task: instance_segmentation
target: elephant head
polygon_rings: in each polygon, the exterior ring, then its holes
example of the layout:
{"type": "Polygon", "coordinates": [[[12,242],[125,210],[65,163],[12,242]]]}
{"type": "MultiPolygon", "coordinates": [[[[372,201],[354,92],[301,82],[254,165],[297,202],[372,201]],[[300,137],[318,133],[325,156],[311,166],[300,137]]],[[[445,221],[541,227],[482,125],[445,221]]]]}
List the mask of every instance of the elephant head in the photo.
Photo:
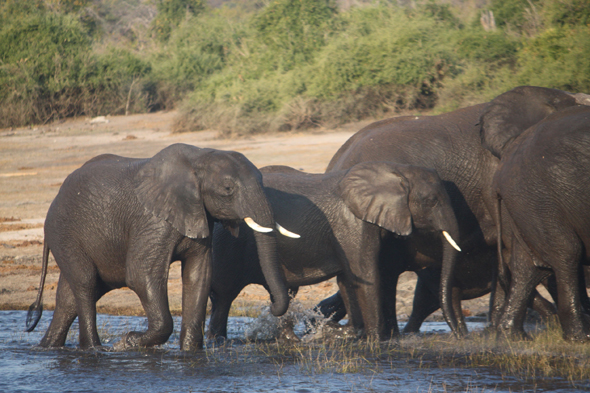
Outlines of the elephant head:
{"type": "Polygon", "coordinates": [[[457,251],[461,251],[454,239],[458,239],[459,234],[458,223],[448,195],[438,175],[434,170],[412,166],[385,162],[364,162],[351,168],[340,182],[341,195],[351,211],[357,218],[377,225],[387,230],[402,236],[409,236],[415,228],[438,233],[442,237],[443,249],[443,257],[441,283],[441,300],[443,312],[452,330],[458,335],[457,320],[452,307],[451,290],[453,275],[457,257],[457,251]]]}
{"type": "Polygon", "coordinates": [[[262,268],[271,292],[273,302],[271,310],[274,315],[283,315],[289,306],[289,298],[284,277],[277,258],[275,227],[272,210],[263,190],[261,173],[246,157],[237,152],[203,149],[183,144],[176,144],[164,149],[148,161],[139,171],[135,183],[135,192],[141,204],[156,217],[167,222],[183,235],[192,238],[207,238],[211,236],[213,220],[218,220],[235,232],[239,223],[243,220],[254,229],[262,268]]]}
{"type": "Polygon", "coordinates": [[[550,114],[575,105],[590,105],[590,95],[580,93],[574,94],[555,89],[530,86],[520,86],[498,96],[492,100],[482,114],[480,120],[480,134],[483,146],[499,158],[512,141],[528,128],[539,122],[550,114]]]}

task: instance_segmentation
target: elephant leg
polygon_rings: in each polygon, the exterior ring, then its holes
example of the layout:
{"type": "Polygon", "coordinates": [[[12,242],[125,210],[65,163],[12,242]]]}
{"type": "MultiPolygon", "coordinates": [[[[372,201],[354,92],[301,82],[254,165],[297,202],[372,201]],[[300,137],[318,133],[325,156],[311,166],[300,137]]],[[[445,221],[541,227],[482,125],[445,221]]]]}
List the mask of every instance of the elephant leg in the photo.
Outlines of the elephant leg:
{"type": "Polygon", "coordinates": [[[182,262],[182,280],[183,284],[182,299],[182,320],[180,342],[180,346],[181,350],[190,351],[201,349],[203,345],[203,334],[205,326],[206,313],[206,309],[211,283],[211,254],[210,247],[203,245],[203,249],[192,255],[182,262]]]}
{"type": "Polygon", "coordinates": [[[140,332],[132,331],[126,334],[117,347],[119,349],[141,347],[147,347],[164,344],[173,332],[173,321],[169,309],[167,290],[167,274],[165,277],[151,280],[143,279],[139,282],[136,282],[130,287],[139,297],[147,317],[148,323],[148,329],[144,332],[140,332]]]}
{"type": "Polygon", "coordinates": [[[397,320],[397,311],[396,307],[397,297],[397,286],[399,277],[405,270],[406,264],[395,258],[395,250],[390,249],[388,244],[382,248],[379,262],[380,286],[382,312],[384,325],[383,330],[384,334],[383,338],[388,338],[400,336],[400,332],[397,320]]]}
{"type": "Polygon", "coordinates": [[[535,288],[538,284],[547,274],[536,267],[531,258],[518,241],[513,241],[511,260],[510,264],[511,268],[511,281],[505,308],[498,325],[498,331],[511,338],[526,338],[527,336],[524,330],[524,322],[527,308],[533,297],[535,288]]]}
{"type": "MultiPolygon", "coordinates": [[[[366,237],[361,243],[357,252],[357,258],[349,258],[349,270],[345,273],[347,282],[353,284],[346,286],[352,288],[360,309],[364,326],[364,334],[371,337],[386,338],[389,334],[385,329],[385,324],[382,306],[383,302],[381,288],[381,281],[379,265],[380,238],[378,233],[371,233],[367,234],[362,234],[366,237]]],[[[395,294],[397,279],[393,282],[388,284],[388,294],[395,299],[395,294]]],[[[389,304],[391,311],[395,316],[395,305],[389,304]]],[[[378,231],[379,229],[370,228],[366,231],[378,231]]]]}
{"type": "Polygon", "coordinates": [[[77,316],[76,307],[76,303],[74,295],[69,285],[62,274],[60,274],[56,295],[56,305],[50,325],[40,343],[40,347],[63,347],[67,338],[67,334],[73,322],[77,316]]]}
{"type": "Polygon", "coordinates": [[[356,335],[360,337],[364,335],[364,324],[362,314],[355,290],[345,278],[338,276],[337,281],[339,288],[339,292],[345,305],[349,318],[348,325],[354,329],[356,335]]]}
{"type": "Polygon", "coordinates": [[[314,312],[318,313],[322,315],[327,319],[334,322],[338,322],[344,318],[347,313],[346,308],[344,301],[340,292],[338,291],[333,295],[323,300],[314,307],[314,312]]]}
{"type": "Polygon", "coordinates": [[[383,338],[399,337],[400,333],[399,327],[397,322],[396,299],[397,291],[398,275],[394,275],[387,281],[387,285],[382,285],[381,287],[383,316],[383,323],[384,325],[383,330],[384,334],[383,338]]]}
{"type": "Polygon", "coordinates": [[[553,303],[552,303],[539,294],[538,291],[535,291],[534,299],[533,300],[532,307],[545,321],[557,314],[557,311],[553,303]]]}
{"type": "Polygon", "coordinates": [[[141,302],[148,321],[148,329],[144,332],[132,331],[126,334],[120,342],[116,345],[116,349],[120,349],[140,347],[149,347],[165,343],[173,332],[173,322],[169,307],[167,285],[170,254],[165,248],[154,243],[154,247],[146,248],[139,244],[129,251],[126,276],[127,286],[137,294],[141,302]]]}
{"type": "MultiPolygon", "coordinates": [[[[62,265],[62,276],[69,286],[62,286],[64,291],[63,294],[68,297],[72,295],[75,301],[76,313],[78,317],[79,333],[79,342],[80,348],[85,349],[101,346],[96,323],[96,301],[104,292],[100,293],[98,282],[98,272],[94,261],[88,257],[86,257],[82,251],[76,249],[64,247],[57,247],[52,250],[56,260],[61,269],[62,265]],[[65,289],[69,287],[69,292],[65,289]]],[[[73,316],[70,310],[64,317],[66,322],[73,316]]],[[[70,303],[68,299],[65,303],[70,303]]]]}
{"type": "Polygon", "coordinates": [[[578,277],[579,277],[580,299],[582,307],[583,312],[590,315],[590,298],[589,298],[586,285],[587,285],[585,274],[585,266],[580,266],[578,277]]]}
{"type": "Polygon", "coordinates": [[[418,275],[417,283],[415,288],[412,311],[408,321],[403,330],[404,333],[415,333],[419,332],[421,325],[428,316],[440,308],[440,304],[438,295],[432,293],[425,281],[418,275]]]}
{"type": "Polygon", "coordinates": [[[558,313],[563,333],[564,339],[572,341],[584,341],[590,339],[590,330],[584,319],[580,300],[579,275],[579,266],[573,262],[579,260],[579,255],[574,255],[575,257],[568,260],[559,268],[555,270],[557,284],[558,298],[558,313]]]}
{"type": "Polygon", "coordinates": [[[227,326],[230,309],[233,302],[243,288],[240,288],[238,291],[230,293],[225,293],[220,295],[212,291],[210,295],[211,303],[212,304],[211,313],[207,334],[207,338],[212,339],[219,337],[227,338],[227,326]]]}

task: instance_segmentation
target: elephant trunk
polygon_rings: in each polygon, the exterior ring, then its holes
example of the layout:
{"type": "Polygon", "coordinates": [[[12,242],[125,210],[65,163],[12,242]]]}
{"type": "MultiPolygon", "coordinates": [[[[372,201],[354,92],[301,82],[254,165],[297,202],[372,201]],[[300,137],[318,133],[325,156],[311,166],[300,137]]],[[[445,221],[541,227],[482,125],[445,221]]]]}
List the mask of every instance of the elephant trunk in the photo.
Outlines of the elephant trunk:
{"type": "MultiPolygon", "coordinates": [[[[265,196],[261,195],[257,200],[257,204],[254,210],[258,214],[248,216],[259,228],[253,228],[254,237],[256,242],[260,265],[266,282],[271,295],[271,311],[273,315],[278,316],[283,315],[287,311],[290,299],[288,294],[288,290],[282,267],[279,261],[277,247],[277,232],[272,210],[265,196]]],[[[254,226],[247,222],[251,228],[254,226]]]]}
{"type": "Polygon", "coordinates": [[[458,253],[461,250],[456,242],[459,240],[459,233],[457,221],[451,208],[448,209],[451,211],[446,214],[445,225],[445,229],[442,230],[443,255],[440,288],[440,296],[441,308],[446,321],[457,338],[462,337],[464,332],[459,329],[458,317],[454,312],[452,295],[453,281],[458,253]]]}
{"type": "Polygon", "coordinates": [[[256,241],[258,252],[260,265],[271,294],[271,313],[276,316],[281,316],[287,311],[290,301],[286,284],[282,269],[279,263],[277,251],[276,238],[276,232],[273,231],[268,233],[254,232],[254,236],[256,241]]]}
{"type": "Polygon", "coordinates": [[[440,294],[441,308],[446,321],[457,338],[463,336],[463,332],[457,327],[459,326],[457,316],[454,311],[452,295],[453,281],[454,274],[457,258],[458,251],[449,243],[445,240],[443,240],[443,257],[440,288],[440,294]]]}

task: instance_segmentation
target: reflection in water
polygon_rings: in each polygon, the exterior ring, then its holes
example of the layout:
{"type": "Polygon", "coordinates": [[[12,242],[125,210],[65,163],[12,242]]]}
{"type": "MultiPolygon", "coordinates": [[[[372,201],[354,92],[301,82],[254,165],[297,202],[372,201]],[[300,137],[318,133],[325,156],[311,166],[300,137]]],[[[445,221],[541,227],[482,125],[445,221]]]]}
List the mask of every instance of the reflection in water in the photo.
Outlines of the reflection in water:
{"type": "MultiPolygon", "coordinates": [[[[378,357],[371,366],[345,373],[321,372],[321,366],[311,368],[287,353],[280,355],[280,351],[268,352],[264,344],[245,344],[242,339],[249,324],[253,322],[251,318],[231,318],[228,328],[230,339],[223,347],[208,346],[207,350],[191,353],[184,353],[178,350],[178,328],[169,342],[160,348],[125,352],[110,352],[109,347],[129,330],[142,330],[146,328],[144,318],[99,315],[100,336],[105,344],[105,350],[81,351],[77,349],[77,326],[72,327],[66,349],[50,350],[35,348],[48,326],[52,313],[47,311],[34,333],[23,333],[26,311],[0,311],[0,392],[114,392],[312,392],[370,391],[375,392],[461,392],[576,391],[565,380],[549,379],[546,386],[532,385],[517,379],[498,374],[496,370],[461,368],[441,368],[434,364],[430,367],[427,361],[418,359],[414,360],[378,357]]],[[[437,324],[429,323],[426,327],[447,330],[444,323],[437,324]]],[[[175,318],[175,327],[180,326],[180,319],[175,318]]],[[[305,328],[296,324],[296,331],[305,328]]],[[[472,330],[482,326],[470,325],[472,330]]]]}

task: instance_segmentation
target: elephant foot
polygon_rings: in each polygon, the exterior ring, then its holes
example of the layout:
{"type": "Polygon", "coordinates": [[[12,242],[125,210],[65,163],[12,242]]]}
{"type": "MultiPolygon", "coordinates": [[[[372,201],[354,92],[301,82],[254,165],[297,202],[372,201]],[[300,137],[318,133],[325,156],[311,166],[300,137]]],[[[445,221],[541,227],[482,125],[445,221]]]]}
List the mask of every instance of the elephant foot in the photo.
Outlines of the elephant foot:
{"type": "Polygon", "coordinates": [[[305,341],[324,340],[339,340],[356,339],[357,335],[353,327],[349,325],[340,325],[338,322],[329,321],[319,326],[318,326],[314,332],[306,335],[305,341]]]}
{"type": "Polygon", "coordinates": [[[520,341],[528,341],[532,339],[523,329],[507,328],[500,327],[496,329],[497,335],[497,340],[520,341]]]}
{"type": "Polygon", "coordinates": [[[280,342],[285,343],[297,343],[301,341],[298,336],[294,333],[293,328],[293,326],[287,326],[281,329],[280,328],[279,336],[277,340],[280,342]]]}
{"type": "Polygon", "coordinates": [[[208,343],[216,347],[221,347],[226,345],[228,341],[226,337],[224,336],[210,336],[212,337],[208,337],[208,343]]]}
{"type": "Polygon", "coordinates": [[[457,326],[457,331],[453,333],[457,339],[462,339],[467,337],[469,333],[469,332],[466,325],[467,324],[461,323],[457,326]]]}
{"type": "Polygon", "coordinates": [[[140,344],[145,335],[146,334],[139,332],[133,331],[129,332],[122,337],[120,341],[116,342],[113,346],[113,351],[123,351],[131,349],[135,349],[146,346],[140,344]]]}
{"type": "Polygon", "coordinates": [[[563,329],[563,324],[562,326],[563,334],[563,338],[565,341],[574,342],[586,342],[590,340],[590,334],[587,329],[582,328],[578,329],[563,329]]]}
{"type": "Polygon", "coordinates": [[[574,342],[581,342],[579,343],[588,342],[590,339],[590,334],[582,333],[576,334],[572,334],[566,335],[564,332],[563,338],[565,341],[574,342]]]}

